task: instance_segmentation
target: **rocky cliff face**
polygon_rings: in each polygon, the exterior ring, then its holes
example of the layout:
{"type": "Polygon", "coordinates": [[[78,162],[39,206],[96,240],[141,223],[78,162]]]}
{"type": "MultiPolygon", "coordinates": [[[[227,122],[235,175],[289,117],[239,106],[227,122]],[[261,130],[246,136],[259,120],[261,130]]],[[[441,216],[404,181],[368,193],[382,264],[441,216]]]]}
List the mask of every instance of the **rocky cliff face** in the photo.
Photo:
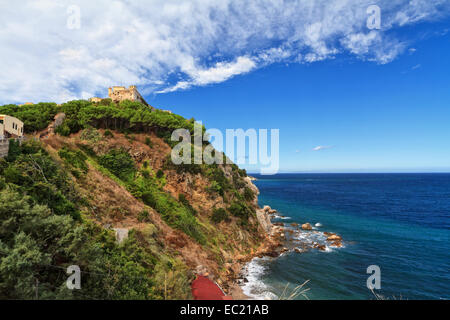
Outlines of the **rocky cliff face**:
{"type": "Polygon", "coordinates": [[[143,234],[147,232],[150,225],[153,229],[156,237],[171,256],[178,256],[191,271],[201,270],[220,283],[227,292],[229,282],[240,272],[240,263],[268,249],[268,236],[272,227],[267,211],[258,208],[257,196],[259,192],[257,188],[243,171],[232,165],[220,165],[216,167],[204,167],[181,169],[167,162],[172,148],[162,139],[152,133],[140,133],[128,135],[113,131],[90,129],[65,137],[54,135],[47,136],[41,140],[46,150],[70,172],[75,187],[87,202],[81,207],[86,216],[100,226],[121,231],[121,235],[131,230],[143,234]],[[105,166],[101,160],[111,155],[113,150],[121,150],[130,156],[134,164],[134,170],[131,178],[121,178],[105,166]],[[192,213],[194,223],[202,237],[191,236],[171,218],[171,210],[182,210],[192,213]],[[74,174],[74,167],[71,161],[61,156],[61,150],[75,151],[83,154],[87,167],[86,173],[82,175],[74,174]],[[154,203],[146,198],[146,190],[136,190],[138,186],[145,183],[152,184],[149,190],[162,196],[169,196],[174,203],[173,207],[166,212],[162,204],[154,203]],[[147,216],[143,217],[143,212],[148,212],[147,216]]]}
{"type": "MultiPolygon", "coordinates": [[[[135,298],[176,299],[189,298],[190,292],[189,284],[195,272],[206,273],[228,291],[228,285],[239,273],[241,263],[272,250],[276,242],[268,233],[274,234],[266,211],[259,211],[257,196],[259,192],[245,172],[233,164],[211,164],[176,165],[169,161],[173,143],[170,139],[172,131],[183,127],[193,135],[195,131],[195,120],[152,108],[138,102],[125,100],[117,103],[104,99],[95,101],[76,100],[61,104],[47,103],[21,107],[13,105],[0,106],[2,113],[23,117],[28,141],[21,146],[15,144],[9,151],[8,157],[0,160],[0,195],[5,203],[14,203],[18,210],[7,210],[0,218],[0,222],[16,221],[17,230],[22,230],[29,241],[40,245],[28,249],[44,260],[27,266],[27,276],[13,278],[8,286],[8,299],[30,298],[29,293],[16,291],[14,281],[21,279],[26,288],[28,278],[39,278],[40,282],[53,285],[57,274],[50,272],[39,272],[42,268],[63,267],[77,263],[89,274],[103,274],[101,279],[85,277],[84,294],[97,298],[135,298]],[[52,226],[44,230],[54,230],[43,238],[28,228],[28,218],[19,214],[33,205],[36,219],[52,226]],[[138,285],[134,282],[136,273],[144,279],[138,285]],[[55,219],[65,220],[57,228],[53,226],[55,219]],[[54,241],[60,241],[58,246],[54,247],[54,241]],[[60,235],[71,234],[69,238],[60,235]]],[[[15,248],[21,248],[23,239],[3,228],[0,235],[5,239],[12,261],[15,248]]],[[[48,289],[46,293],[49,297],[71,298],[75,293],[48,289]]],[[[9,276],[0,272],[0,278],[9,276]]]]}

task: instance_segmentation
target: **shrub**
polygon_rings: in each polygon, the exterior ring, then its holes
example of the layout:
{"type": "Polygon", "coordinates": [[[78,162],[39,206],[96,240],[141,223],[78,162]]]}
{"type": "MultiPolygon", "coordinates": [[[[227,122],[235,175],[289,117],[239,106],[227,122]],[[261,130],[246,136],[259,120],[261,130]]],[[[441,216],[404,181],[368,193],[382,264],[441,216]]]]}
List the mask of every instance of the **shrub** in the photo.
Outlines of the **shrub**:
{"type": "Polygon", "coordinates": [[[106,138],[110,138],[114,137],[113,133],[109,130],[107,130],[109,129],[105,130],[103,136],[106,138]]]}
{"type": "Polygon", "coordinates": [[[220,184],[216,181],[212,181],[210,186],[206,188],[207,192],[211,194],[217,193],[218,194],[222,196],[224,196],[224,191],[220,184]]]}
{"type": "Polygon", "coordinates": [[[147,191],[147,192],[142,193],[142,199],[145,204],[155,209],[156,209],[157,205],[156,199],[152,192],[147,191]]]}
{"type": "Polygon", "coordinates": [[[248,201],[253,201],[255,197],[255,195],[253,191],[248,187],[245,187],[243,197],[244,195],[244,199],[248,201]]]}
{"type": "Polygon", "coordinates": [[[112,173],[122,180],[124,181],[128,181],[133,178],[135,173],[136,169],[134,161],[131,157],[128,152],[123,149],[112,149],[106,154],[100,157],[99,158],[99,164],[108,169],[112,173]]]}
{"type": "Polygon", "coordinates": [[[101,106],[108,106],[112,104],[112,99],[110,98],[103,98],[105,99],[101,99],[101,100],[98,104],[101,106]]]}
{"type": "Polygon", "coordinates": [[[63,123],[55,129],[55,133],[56,133],[62,136],[69,136],[71,132],[71,130],[69,126],[65,123],[63,123]]]}
{"type": "Polygon", "coordinates": [[[148,179],[150,178],[150,174],[149,171],[145,170],[142,170],[141,173],[144,178],[148,179]]]}
{"type": "Polygon", "coordinates": [[[212,213],[211,220],[215,223],[220,223],[221,221],[228,220],[228,214],[225,209],[221,208],[219,208],[213,210],[213,215],[212,213]]]}
{"type": "Polygon", "coordinates": [[[228,209],[229,212],[233,215],[240,218],[244,221],[247,221],[250,214],[251,214],[251,210],[244,204],[240,202],[236,201],[231,204],[231,205],[228,209]]]}
{"type": "Polygon", "coordinates": [[[89,128],[83,130],[80,136],[80,137],[82,140],[86,140],[92,142],[97,142],[101,140],[101,136],[97,129],[91,127],[87,127],[89,128]]]}
{"type": "Polygon", "coordinates": [[[156,176],[158,179],[162,179],[160,178],[164,177],[164,173],[163,170],[159,169],[156,174],[156,176]]]}
{"type": "Polygon", "coordinates": [[[59,150],[58,155],[68,164],[74,168],[78,169],[85,173],[88,171],[88,167],[85,162],[87,158],[81,151],[77,150],[71,150],[67,147],[63,147],[63,148],[59,150]]]}
{"type": "Polygon", "coordinates": [[[150,138],[148,137],[146,137],[145,140],[145,144],[151,148],[153,147],[153,144],[150,138]]]}
{"type": "Polygon", "coordinates": [[[197,213],[198,212],[194,209],[186,198],[184,194],[179,194],[179,202],[189,210],[191,214],[196,215],[197,213]]]}
{"type": "Polygon", "coordinates": [[[149,222],[150,220],[149,212],[146,210],[144,210],[139,213],[137,218],[139,222],[149,222]]]}

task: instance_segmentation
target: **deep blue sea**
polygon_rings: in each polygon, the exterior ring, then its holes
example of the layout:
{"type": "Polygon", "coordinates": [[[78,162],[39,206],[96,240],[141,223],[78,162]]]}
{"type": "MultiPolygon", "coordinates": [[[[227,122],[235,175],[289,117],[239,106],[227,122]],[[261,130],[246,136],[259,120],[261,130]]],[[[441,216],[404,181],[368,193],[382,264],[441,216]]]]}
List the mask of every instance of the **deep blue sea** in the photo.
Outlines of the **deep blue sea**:
{"type": "Polygon", "coordinates": [[[311,250],[304,253],[289,252],[278,258],[255,259],[248,267],[247,282],[243,291],[256,298],[268,298],[281,295],[287,284],[289,289],[308,280],[308,299],[375,299],[366,285],[368,265],[378,265],[381,271],[381,289],[375,291],[389,299],[450,299],[450,174],[280,174],[273,176],[254,175],[258,180],[254,182],[260,190],[259,206],[269,205],[290,219],[278,220],[287,223],[321,223],[319,230],[335,232],[344,238],[344,247],[327,251],[311,250]]]}

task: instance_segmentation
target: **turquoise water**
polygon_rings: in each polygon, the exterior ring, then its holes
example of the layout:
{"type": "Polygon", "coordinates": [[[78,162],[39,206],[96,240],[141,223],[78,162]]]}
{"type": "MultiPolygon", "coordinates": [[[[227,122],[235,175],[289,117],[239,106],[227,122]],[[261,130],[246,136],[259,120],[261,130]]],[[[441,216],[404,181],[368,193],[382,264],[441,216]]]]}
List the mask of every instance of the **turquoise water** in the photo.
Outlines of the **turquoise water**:
{"type": "Polygon", "coordinates": [[[332,231],[344,238],[344,248],[335,248],[328,252],[313,250],[303,253],[290,252],[276,259],[258,259],[250,263],[244,291],[256,298],[278,297],[288,283],[291,288],[308,280],[308,298],[313,299],[374,299],[373,294],[367,289],[366,281],[369,276],[366,269],[370,265],[378,265],[381,270],[381,289],[376,292],[388,298],[407,299],[450,299],[450,174],[282,174],[274,176],[257,176],[256,184],[260,190],[259,205],[269,205],[290,219],[278,220],[287,223],[321,223],[320,231],[332,231]]]}

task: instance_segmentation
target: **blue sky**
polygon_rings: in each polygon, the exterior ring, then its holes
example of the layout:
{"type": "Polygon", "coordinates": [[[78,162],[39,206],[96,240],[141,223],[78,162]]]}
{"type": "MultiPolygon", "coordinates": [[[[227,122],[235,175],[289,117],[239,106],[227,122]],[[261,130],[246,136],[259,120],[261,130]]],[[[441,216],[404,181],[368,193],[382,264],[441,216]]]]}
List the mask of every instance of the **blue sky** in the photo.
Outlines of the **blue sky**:
{"type": "MultiPolygon", "coordinates": [[[[407,29],[413,39],[417,33],[422,35],[406,52],[390,63],[381,65],[373,62],[361,61],[350,56],[341,56],[334,59],[308,64],[290,64],[278,63],[215,85],[159,95],[149,95],[148,100],[155,105],[182,115],[200,120],[209,128],[217,128],[224,131],[228,128],[280,128],[280,171],[295,172],[409,172],[450,171],[450,58],[450,33],[438,32],[446,29],[444,24],[437,25],[426,24],[407,29]],[[328,147],[318,151],[312,150],[318,146],[328,147]]],[[[252,171],[255,167],[247,166],[252,171]]]]}
{"type": "Polygon", "coordinates": [[[107,88],[113,85],[136,85],[149,102],[155,106],[203,121],[207,128],[230,129],[280,129],[280,170],[285,171],[325,171],[329,172],[362,171],[450,171],[449,112],[450,0],[271,0],[246,1],[238,0],[149,0],[144,3],[125,0],[72,1],[24,0],[11,3],[0,1],[0,62],[0,104],[48,101],[61,102],[107,96],[107,88]],[[374,23],[372,5],[379,7],[379,28],[369,27],[368,21],[374,23]]]}

